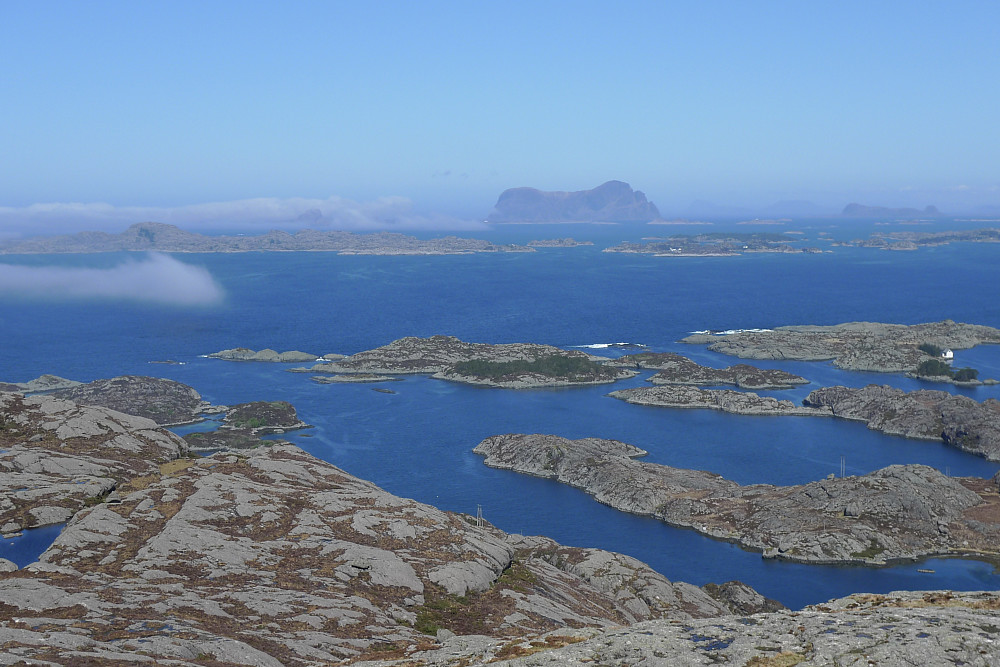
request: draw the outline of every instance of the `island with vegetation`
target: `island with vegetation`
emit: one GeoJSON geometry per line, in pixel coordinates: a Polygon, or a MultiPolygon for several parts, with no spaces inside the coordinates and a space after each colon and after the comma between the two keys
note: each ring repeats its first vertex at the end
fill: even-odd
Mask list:
{"type": "Polygon", "coordinates": [[[469,343],[452,336],[437,335],[426,338],[405,337],[378,348],[357,353],[329,363],[321,363],[294,371],[340,376],[363,375],[368,380],[377,375],[426,374],[436,378],[466,383],[519,389],[548,386],[568,386],[611,382],[634,376],[636,371],[606,365],[611,359],[588,354],[579,350],[565,350],[553,346],[533,343],[515,343],[499,344],[469,343]]]}

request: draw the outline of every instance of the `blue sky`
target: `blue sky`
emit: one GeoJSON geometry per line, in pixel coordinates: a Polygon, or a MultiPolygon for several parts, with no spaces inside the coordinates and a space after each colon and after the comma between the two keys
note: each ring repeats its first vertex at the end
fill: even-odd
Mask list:
{"type": "Polygon", "coordinates": [[[582,190],[615,178],[644,191],[665,215],[683,214],[695,200],[756,208],[781,200],[809,200],[836,210],[851,201],[893,206],[934,204],[955,213],[1000,203],[1000,3],[992,2],[409,2],[41,2],[0,1],[0,226],[73,219],[78,204],[89,205],[77,219],[82,227],[147,214],[190,223],[227,222],[226,202],[239,202],[243,216],[258,203],[274,216],[309,207],[347,207],[359,215],[416,221],[417,226],[483,217],[504,188],[527,185],[552,190],[582,190]]]}

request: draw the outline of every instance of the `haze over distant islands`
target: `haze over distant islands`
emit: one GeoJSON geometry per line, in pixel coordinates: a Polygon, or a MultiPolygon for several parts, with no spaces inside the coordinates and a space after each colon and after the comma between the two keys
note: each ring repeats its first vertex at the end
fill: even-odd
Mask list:
{"type": "Polygon", "coordinates": [[[612,180],[590,190],[570,192],[555,191],[547,192],[528,187],[510,188],[501,193],[493,210],[487,218],[487,222],[494,223],[605,222],[627,223],[655,221],[661,217],[658,208],[640,191],[635,191],[625,182],[612,180]]]}

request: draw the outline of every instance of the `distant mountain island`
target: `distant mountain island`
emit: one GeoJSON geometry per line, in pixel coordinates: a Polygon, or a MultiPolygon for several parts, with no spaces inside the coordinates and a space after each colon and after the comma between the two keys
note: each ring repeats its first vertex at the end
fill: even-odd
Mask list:
{"type": "Polygon", "coordinates": [[[612,180],[590,190],[570,192],[555,191],[549,192],[527,187],[512,188],[504,191],[499,197],[494,209],[488,217],[488,222],[499,223],[522,222],[540,223],[549,222],[649,222],[661,218],[658,209],[641,191],[635,191],[625,182],[612,180]]]}
{"type": "Polygon", "coordinates": [[[941,217],[945,215],[934,206],[929,205],[923,209],[909,208],[893,208],[877,206],[870,206],[857,203],[850,203],[842,210],[842,215],[856,217],[870,217],[874,218],[895,217],[941,217]]]}
{"type": "Polygon", "coordinates": [[[273,230],[261,235],[236,235],[208,236],[183,230],[173,225],[151,222],[135,223],[120,234],[90,231],[69,235],[31,238],[0,244],[0,254],[88,253],[126,251],[199,252],[298,251],[326,251],[341,254],[414,255],[464,254],[490,252],[534,252],[534,248],[514,244],[499,245],[485,240],[461,238],[453,236],[426,240],[403,234],[386,232],[359,234],[343,231],[302,230],[295,233],[273,230]]]}

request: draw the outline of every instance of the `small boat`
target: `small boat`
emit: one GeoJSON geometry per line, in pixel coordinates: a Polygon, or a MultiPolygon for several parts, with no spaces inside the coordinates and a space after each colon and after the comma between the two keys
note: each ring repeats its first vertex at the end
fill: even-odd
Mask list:
{"type": "Polygon", "coordinates": [[[931,569],[917,569],[918,574],[919,573],[935,573],[935,570],[931,569]]]}

